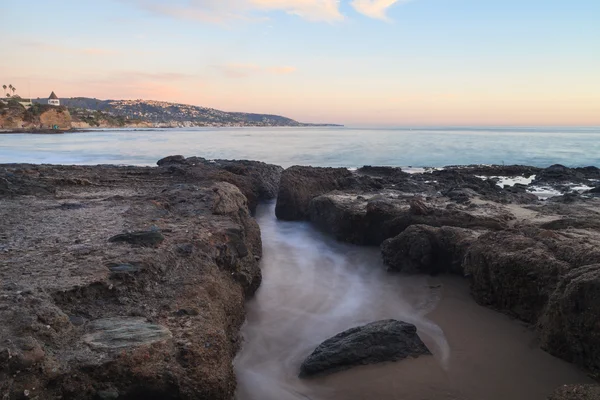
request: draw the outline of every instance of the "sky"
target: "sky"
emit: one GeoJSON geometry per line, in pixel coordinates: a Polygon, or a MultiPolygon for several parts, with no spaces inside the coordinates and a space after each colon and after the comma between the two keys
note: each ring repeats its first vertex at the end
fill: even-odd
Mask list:
{"type": "Polygon", "coordinates": [[[23,97],[46,97],[54,90],[59,97],[83,96],[104,99],[149,99],[200,105],[224,110],[280,114],[305,122],[325,122],[352,125],[394,126],[419,125],[600,125],[600,0],[129,0],[38,0],[16,1],[0,0],[0,52],[0,84],[13,84],[23,97]]]}

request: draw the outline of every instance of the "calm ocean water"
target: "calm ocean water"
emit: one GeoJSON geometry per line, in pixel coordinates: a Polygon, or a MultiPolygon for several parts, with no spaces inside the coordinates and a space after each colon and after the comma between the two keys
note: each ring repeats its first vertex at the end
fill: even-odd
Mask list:
{"type": "Polygon", "coordinates": [[[440,166],[462,164],[525,164],[544,167],[556,163],[572,166],[600,165],[600,127],[572,128],[408,128],[386,129],[342,128],[198,128],[147,130],[107,130],[59,135],[0,135],[0,163],[22,162],[68,164],[113,164],[154,165],[157,160],[167,155],[178,154],[208,158],[251,159],[274,163],[286,167],[291,165],[338,166],[353,167],[367,165],[413,166],[440,166]]]}

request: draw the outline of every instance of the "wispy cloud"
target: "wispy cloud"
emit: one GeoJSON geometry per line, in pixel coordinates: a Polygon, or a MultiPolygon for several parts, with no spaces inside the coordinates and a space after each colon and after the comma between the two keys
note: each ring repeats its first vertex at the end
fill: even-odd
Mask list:
{"type": "Polygon", "coordinates": [[[296,68],[291,66],[275,66],[263,67],[253,64],[233,63],[229,64],[212,66],[227,77],[234,78],[243,78],[260,74],[283,75],[290,74],[296,71],[296,68]]]}
{"type": "Polygon", "coordinates": [[[396,4],[405,3],[411,0],[352,0],[351,4],[354,9],[358,12],[372,18],[388,21],[389,19],[386,14],[387,10],[392,6],[396,4]]]}
{"type": "Polygon", "coordinates": [[[109,49],[101,48],[89,47],[81,48],[71,47],[35,41],[21,41],[21,45],[32,48],[42,51],[59,53],[64,54],[81,55],[104,56],[111,56],[118,55],[121,53],[118,51],[109,49]]]}
{"type": "Polygon", "coordinates": [[[262,21],[267,19],[261,13],[272,11],[280,11],[295,15],[310,21],[318,21],[333,22],[345,19],[340,11],[339,0],[201,0],[177,1],[153,0],[120,0],[124,2],[133,4],[147,12],[179,19],[222,24],[226,24],[232,21],[262,21]]]}
{"type": "Polygon", "coordinates": [[[331,22],[343,20],[344,18],[340,11],[338,0],[249,0],[250,3],[256,7],[266,10],[280,10],[285,11],[291,14],[297,15],[305,19],[315,21],[322,21],[331,22]]]}

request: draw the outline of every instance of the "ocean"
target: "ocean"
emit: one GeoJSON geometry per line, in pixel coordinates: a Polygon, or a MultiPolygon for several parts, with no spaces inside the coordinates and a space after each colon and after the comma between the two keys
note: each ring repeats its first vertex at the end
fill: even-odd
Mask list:
{"type": "Polygon", "coordinates": [[[558,163],[573,167],[577,166],[600,165],[600,127],[525,127],[410,128],[384,128],[317,127],[313,128],[196,128],[137,130],[130,129],[94,131],[57,135],[0,134],[0,163],[26,162],[30,163],[155,165],[157,160],[167,155],[180,154],[187,156],[198,156],[210,159],[245,159],[258,160],[283,166],[300,165],[343,167],[355,167],[366,165],[429,167],[469,164],[524,164],[543,167],[558,163]]]}

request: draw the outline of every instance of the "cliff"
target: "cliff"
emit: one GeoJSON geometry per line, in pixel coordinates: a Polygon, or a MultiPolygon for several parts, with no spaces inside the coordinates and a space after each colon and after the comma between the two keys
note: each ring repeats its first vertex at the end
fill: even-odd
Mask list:
{"type": "Polygon", "coordinates": [[[38,104],[34,104],[31,108],[27,109],[16,101],[9,101],[8,104],[0,101],[0,129],[21,130],[51,129],[66,130],[71,129],[72,118],[67,107],[60,107],[38,104]]]}

